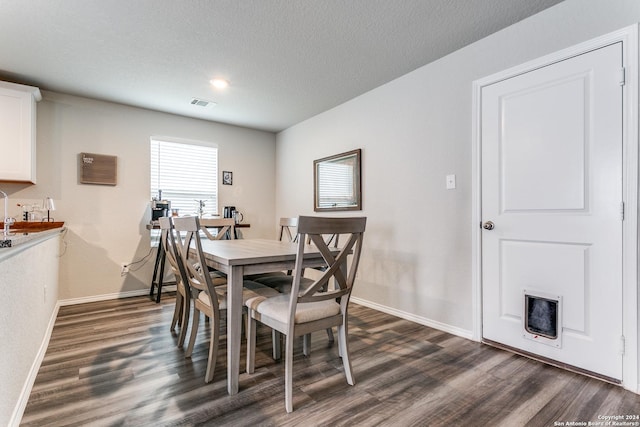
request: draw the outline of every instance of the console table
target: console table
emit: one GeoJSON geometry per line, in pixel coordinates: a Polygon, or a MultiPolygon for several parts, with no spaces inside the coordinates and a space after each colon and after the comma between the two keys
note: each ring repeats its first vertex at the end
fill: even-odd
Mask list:
{"type": "MultiPolygon", "coordinates": [[[[164,278],[165,262],[166,258],[164,249],[161,244],[158,244],[156,255],[149,296],[153,300],[155,288],[156,290],[157,288],[156,303],[160,303],[162,285],[173,285],[175,282],[164,283],[163,278],[164,278]]],[[[251,224],[245,223],[241,223],[234,226],[234,238],[238,239],[236,228],[249,228],[251,224]]],[[[158,221],[154,221],[146,226],[147,230],[160,229],[158,221]]],[[[218,227],[211,227],[206,224],[206,219],[202,220],[204,226],[208,228],[220,228],[218,227]]]]}

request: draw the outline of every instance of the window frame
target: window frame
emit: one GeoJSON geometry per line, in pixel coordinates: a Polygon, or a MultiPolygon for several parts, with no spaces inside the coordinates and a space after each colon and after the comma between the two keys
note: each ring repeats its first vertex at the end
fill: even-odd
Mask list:
{"type": "Polygon", "coordinates": [[[339,211],[362,210],[361,177],[361,148],[320,159],[314,161],[314,211],[318,212],[329,211],[339,211]],[[347,171],[348,176],[345,183],[339,187],[343,189],[351,186],[351,192],[347,191],[348,196],[344,197],[338,193],[326,195],[327,188],[331,187],[330,181],[332,177],[326,175],[327,170],[336,165],[344,165],[350,167],[347,171]],[[328,199],[333,202],[327,206],[326,202],[322,201],[328,199]]]}

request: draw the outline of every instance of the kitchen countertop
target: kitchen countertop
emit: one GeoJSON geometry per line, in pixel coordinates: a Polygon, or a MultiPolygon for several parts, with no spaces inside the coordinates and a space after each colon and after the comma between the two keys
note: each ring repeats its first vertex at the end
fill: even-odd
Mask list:
{"type": "Polygon", "coordinates": [[[4,223],[0,221],[0,260],[8,257],[19,251],[49,238],[56,236],[65,230],[64,226],[64,222],[17,222],[12,225],[10,229],[10,235],[6,236],[2,234],[4,223]]]}

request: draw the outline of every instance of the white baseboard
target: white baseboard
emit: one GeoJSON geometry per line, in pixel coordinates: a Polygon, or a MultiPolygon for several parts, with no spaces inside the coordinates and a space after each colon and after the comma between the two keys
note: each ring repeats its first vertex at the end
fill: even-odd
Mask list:
{"type": "Polygon", "coordinates": [[[419,316],[375,303],[355,297],[351,297],[350,301],[397,317],[439,330],[464,338],[471,340],[473,339],[473,335],[472,331],[467,330],[449,325],[441,322],[419,316]]]}
{"type": "Polygon", "coordinates": [[[9,426],[19,426],[37,375],[47,350],[50,339],[55,323],[59,309],[61,303],[57,302],[55,306],[44,334],[43,340],[29,372],[28,376],[23,386],[20,396],[9,421],[9,426]]]}
{"type": "MultiPolygon", "coordinates": [[[[148,295],[149,293],[149,289],[141,289],[137,290],[106,294],[84,297],[61,300],[57,302],[61,306],[66,306],[92,302],[96,302],[110,300],[123,298],[148,295]]],[[[176,291],[176,285],[170,285],[168,286],[163,286],[162,291],[176,291]]]]}

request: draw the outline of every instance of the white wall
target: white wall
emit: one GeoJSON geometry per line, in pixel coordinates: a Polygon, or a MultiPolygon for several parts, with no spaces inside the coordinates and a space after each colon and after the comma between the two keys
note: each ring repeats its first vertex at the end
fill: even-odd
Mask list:
{"type": "Polygon", "coordinates": [[[363,215],[369,217],[358,284],[354,290],[354,296],[392,312],[463,335],[471,336],[472,326],[471,247],[471,148],[472,81],[640,21],[640,2],[636,0],[567,0],[558,5],[328,111],[279,133],[277,137],[276,217],[313,213],[313,160],[357,148],[363,148],[363,215]],[[457,174],[458,189],[445,190],[446,174],[457,174]]]}
{"type": "Polygon", "coordinates": [[[10,255],[0,260],[0,275],[3,292],[4,307],[0,311],[0,340],[3,344],[0,353],[0,413],[0,426],[17,425],[27,402],[28,395],[38,370],[57,313],[59,237],[54,235],[39,243],[31,242],[9,249],[10,255]]]}
{"type": "Polygon", "coordinates": [[[20,209],[15,203],[40,203],[43,197],[51,196],[56,204],[55,219],[64,221],[69,230],[66,235],[67,250],[60,260],[60,300],[117,294],[149,288],[155,252],[149,257],[149,262],[133,265],[131,274],[120,277],[121,263],[129,263],[142,258],[150,252],[150,238],[145,226],[150,221],[149,192],[149,137],[155,135],[215,142],[219,147],[219,169],[234,172],[233,186],[220,186],[220,206],[236,205],[252,228],[243,231],[247,237],[275,237],[274,209],[275,167],[275,134],[103,102],[43,91],[44,100],[37,104],[37,185],[0,184],[1,188],[10,195],[12,216],[20,217],[20,209]],[[118,156],[118,186],[81,185],[78,180],[78,155],[81,151],[118,156]]]}

